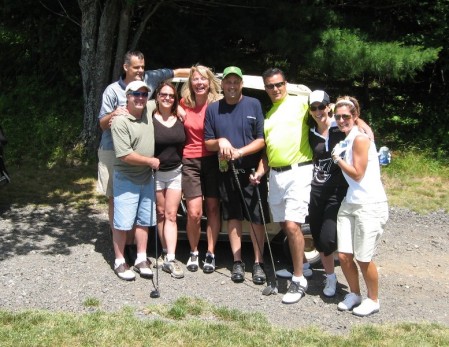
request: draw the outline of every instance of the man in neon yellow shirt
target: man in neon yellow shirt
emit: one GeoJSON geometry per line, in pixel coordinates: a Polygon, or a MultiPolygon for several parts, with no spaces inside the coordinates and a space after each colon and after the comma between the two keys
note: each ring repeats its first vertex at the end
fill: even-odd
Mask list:
{"type": "Polygon", "coordinates": [[[283,71],[276,68],[270,68],[262,74],[267,93],[274,105],[267,114],[264,126],[264,131],[266,147],[266,156],[262,159],[257,171],[252,178],[253,182],[258,183],[261,178],[271,167],[269,181],[269,202],[274,222],[280,223],[287,236],[292,257],[294,270],[291,283],[287,292],[283,297],[282,302],[287,304],[296,303],[304,296],[308,286],[307,281],[303,274],[304,238],[301,229],[301,223],[304,223],[307,215],[310,196],[310,185],[312,178],[313,167],[312,162],[312,152],[308,140],[309,129],[307,121],[308,100],[306,96],[292,96],[287,94],[286,81],[283,71]]]}

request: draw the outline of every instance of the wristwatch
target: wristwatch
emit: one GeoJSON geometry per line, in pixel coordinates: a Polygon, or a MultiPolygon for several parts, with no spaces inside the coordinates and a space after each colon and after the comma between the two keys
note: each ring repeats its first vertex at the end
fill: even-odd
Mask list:
{"type": "Polygon", "coordinates": [[[342,158],[340,156],[336,156],[334,160],[333,158],[333,161],[336,165],[342,158]]]}
{"type": "Polygon", "coordinates": [[[243,156],[243,151],[240,149],[237,151],[239,155],[239,158],[242,158],[243,156]]]}

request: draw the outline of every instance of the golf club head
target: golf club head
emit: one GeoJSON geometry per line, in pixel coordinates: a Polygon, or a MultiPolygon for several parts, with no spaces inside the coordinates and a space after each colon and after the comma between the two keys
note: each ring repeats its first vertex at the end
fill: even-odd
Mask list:
{"type": "Polygon", "coordinates": [[[150,292],[150,297],[153,298],[158,298],[160,297],[160,293],[159,290],[156,289],[150,292]]]}
{"type": "Polygon", "coordinates": [[[267,296],[271,295],[275,295],[279,292],[278,291],[277,287],[274,286],[270,284],[271,285],[269,285],[263,289],[262,294],[263,295],[267,296]]]}

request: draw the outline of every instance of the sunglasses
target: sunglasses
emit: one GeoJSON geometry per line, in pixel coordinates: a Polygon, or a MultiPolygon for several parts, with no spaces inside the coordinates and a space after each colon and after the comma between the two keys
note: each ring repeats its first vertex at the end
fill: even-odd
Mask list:
{"type": "Polygon", "coordinates": [[[339,115],[335,114],[334,117],[336,121],[339,121],[342,117],[343,119],[344,120],[348,120],[352,118],[352,115],[346,114],[339,115]]]}
{"type": "Polygon", "coordinates": [[[283,86],[284,86],[286,82],[285,81],[281,81],[283,82],[280,82],[272,84],[266,84],[265,87],[266,88],[270,90],[274,89],[274,87],[278,88],[278,89],[283,86]]]}
{"type": "Polygon", "coordinates": [[[148,97],[149,93],[147,92],[131,91],[133,92],[128,93],[135,97],[141,97],[145,98],[148,97]]]}
{"type": "Polygon", "coordinates": [[[308,108],[312,111],[316,111],[317,109],[322,111],[323,110],[325,109],[327,105],[323,104],[318,105],[320,106],[311,106],[308,108]]]}
{"type": "Polygon", "coordinates": [[[159,93],[159,96],[164,99],[166,98],[173,99],[175,98],[175,95],[174,94],[166,93],[159,93]]]}

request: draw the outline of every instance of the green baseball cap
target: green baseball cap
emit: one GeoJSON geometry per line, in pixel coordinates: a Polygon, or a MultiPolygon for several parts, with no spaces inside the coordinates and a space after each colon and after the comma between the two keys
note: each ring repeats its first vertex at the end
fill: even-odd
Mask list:
{"type": "Polygon", "coordinates": [[[235,66],[230,66],[226,68],[225,68],[223,72],[223,79],[227,77],[230,74],[235,74],[241,78],[243,79],[243,75],[241,69],[235,66]]]}

